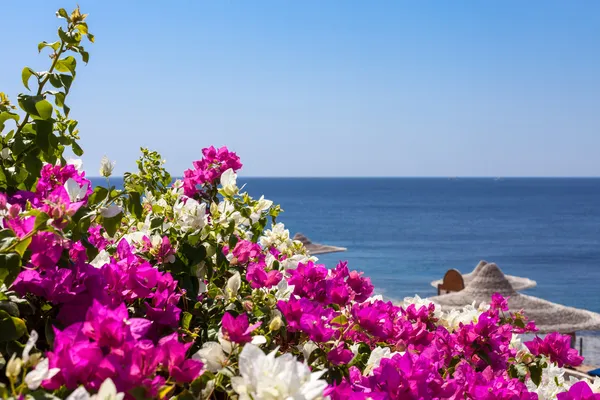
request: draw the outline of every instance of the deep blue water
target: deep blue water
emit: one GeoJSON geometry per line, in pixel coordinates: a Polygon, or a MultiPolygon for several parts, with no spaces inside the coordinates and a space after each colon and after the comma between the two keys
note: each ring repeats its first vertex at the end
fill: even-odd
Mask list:
{"type": "Polygon", "coordinates": [[[432,296],[436,291],[428,282],[442,277],[447,269],[456,268],[465,273],[470,272],[481,259],[497,263],[505,273],[529,277],[537,281],[539,286],[523,292],[563,304],[600,312],[600,179],[486,179],[350,178],[306,178],[290,179],[260,178],[240,179],[238,184],[247,183],[246,190],[255,197],[262,195],[282,205],[285,212],[279,217],[293,234],[300,231],[316,242],[347,247],[347,252],[319,256],[320,261],[331,267],[340,260],[348,260],[351,268],[365,271],[380,292],[393,299],[411,295],[432,296]]]}

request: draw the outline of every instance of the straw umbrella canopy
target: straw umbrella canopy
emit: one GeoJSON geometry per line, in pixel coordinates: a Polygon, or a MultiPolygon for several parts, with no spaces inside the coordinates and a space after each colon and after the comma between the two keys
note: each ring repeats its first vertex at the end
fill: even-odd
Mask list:
{"type": "Polygon", "coordinates": [[[299,241],[304,245],[307,250],[309,254],[313,255],[337,252],[342,252],[347,250],[346,248],[320,244],[318,243],[314,243],[309,239],[301,233],[297,233],[292,239],[299,241]]]}
{"type": "MultiPolygon", "coordinates": [[[[517,291],[519,291],[534,287],[537,285],[536,281],[530,279],[525,277],[521,277],[509,275],[504,275],[514,289],[517,291]]],[[[487,261],[481,260],[472,272],[462,275],[463,280],[466,286],[468,286],[469,282],[473,280],[485,265],[488,264],[487,261]]],[[[434,288],[437,288],[439,284],[441,284],[443,280],[441,279],[430,282],[434,288]]]]}
{"type": "Polygon", "coordinates": [[[493,294],[498,293],[507,298],[509,309],[513,311],[523,311],[526,317],[536,323],[540,333],[558,332],[565,333],[572,333],[583,330],[600,330],[600,314],[589,311],[561,305],[531,296],[521,294],[516,291],[496,264],[492,263],[484,265],[476,276],[462,291],[438,296],[430,297],[431,301],[441,306],[442,310],[447,310],[472,304],[489,303],[493,294]]]}

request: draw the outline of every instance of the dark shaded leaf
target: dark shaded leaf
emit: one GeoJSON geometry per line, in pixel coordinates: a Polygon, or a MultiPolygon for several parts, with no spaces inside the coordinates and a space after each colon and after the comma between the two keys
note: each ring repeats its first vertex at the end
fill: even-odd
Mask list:
{"type": "Polygon", "coordinates": [[[129,211],[139,219],[141,219],[143,210],[141,203],[141,197],[139,193],[137,192],[133,192],[129,193],[129,200],[128,207],[129,211]]]}
{"type": "Polygon", "coordinates": [[[123,215],[122,211],[121,213],[120,212],[117,216],[110,218],[104,218],[103,220],[103,224],[102,224],[106,231],[108,235],[112,237],[116,232],[120,226],[123,215]]]}
{"type": "Polygon", "coordinates": [[[20,339],[27,331],[26,326],[23,320],[19,318],[10,316],[6,311],[0,311],[0,342],[6,342],[20,339]]]}
{"type": "Polygon", "coordinates": [[[37,136],[37,144],[41,150],[48,154],[50,150],[50,137],[53,136],[53,125],[51,122],[43,120],[37,120],[35,121],[37,136]]]}
{"type": "Polygon", "coordinates": [[[540,385],[542,378],[542,369],[539,365],[535,364],[533,364],[529,366],[529,370],[532,382],[533,382],[538,386],[540,385]]]}

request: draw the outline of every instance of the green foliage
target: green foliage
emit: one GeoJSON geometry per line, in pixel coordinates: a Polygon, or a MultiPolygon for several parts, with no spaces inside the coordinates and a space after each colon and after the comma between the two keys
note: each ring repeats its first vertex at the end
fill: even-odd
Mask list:
{"type": "Polygon", "coordinates": [[[22,69],[21,78],[24,86],[30,93],[20,93],[17,98],[17,103],[24,115],[20,115],[14,111],[16,108],[4,93],[0,93],[0,145],[3,151],[0,166],[0,190],[9,192],[20,189],[31,189],[35,184],[43,162],[54,163],[58,160],[64,161],[63,154],[66,147],[70,146],[75,154],[79,156],[83,153],[81,148],[76,142],[79,138],[75,129],[77,122],[68,118],[70,109],[65,102],[76,74],[77,61],[75,56],[79,56],[86,64],[90,58],[82,44],[83,36],[87,37],[88,41],[93,42],[94,38],[88,31],[85,14],[81,14],[78,7],[69,15],[63,8],[57,12],[57,16],[66,20],[66,27],[58,29],[59,40],[51,43],[43,42],[38,45],[38,51],[49,50],[51,63],[47,71],[36,71],[29,67],[22,69]],[[7,133],[3,133],[8,121],[14,121],[15,128],[7,133]],[[48,83],[58,90],[47,90],[48,83]],[[32,86],[32,82],[38,86],[32,86]]]}
{"type": "Polygon", "coordinates": [[[11,316],[7,311],[0,310],[0,342],[7,342],[17,340],[23,336],[27,332],[26,326],[23,320],[19,318],[11,316]]]}
{"type": "Polygon", "coordinates": [[[145,148],[141,148],[142,156],[137,160],[137,164],[139,172],[137,174],[129,173],[124,173],[124,186],[126,191],[131,192],[143,193],[146,191],[154,195],[164,192],[171,183],[172,179],[171,176],[163,166],[164,161],[158,152],[149,150],[145,148]]]}

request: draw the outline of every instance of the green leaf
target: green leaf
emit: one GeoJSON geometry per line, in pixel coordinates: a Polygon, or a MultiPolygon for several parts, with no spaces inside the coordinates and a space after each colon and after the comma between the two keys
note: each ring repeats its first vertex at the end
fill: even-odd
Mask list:
{"type": "Polygon", "coordinates": [[[69,20],[69,16],[67,12],[64,8],[60,8],[56,13],[56,16],[60,18],[63,18],[69,20]]]}
{"type": "Polygon", "coordinates": [[[7,120],[11,119],[16,121],[17,123],[19,120],[19,115],[6,111],[2,112],[0,112],[0,133],[4,128],[4,124],[7,120]]]}
{"type": "Polygon", "coordinates": [[[36,216],[34,227],[34,231],[40,230],[44,230],[45,229],[47,225],[47,221],[50,219],[49,215],[43,212],[38,213],[36,216]]]}
{"type": "Polygon", "coordinates": [[[71,72],[72,75],[75,76],[76,62],[76,60],[73,56],[69,56],[62,59],[58,60],[55,66],[55,69],[60,72],[71,72]]]}
{"type": "Polygon", "coordinates": [[[45,41],[44,41],[38,44],[38,52],[41,52],[42,49],[46,47],[51,47],[54,51],[58,51],[58,50],[60,47],[60,42],[58,41],[51,43],[49,43],[45,41]]]}
{"type": "Polygon", "coordinates": [[[81,51],[81,53],[82,61],[87,64],[89,61],[89,53],[85,51],[81,51]]]}
{"type": "Polygon", "coordinates": [[[35,103],[35,107],[37,111],[37,115],[39,115],[42,119],[46,120],[50,118],[51,118],[53,110],[51,103],[44,99],[35,103]]]}
{"type": "Polygon", "coordinates": [[[14,280],[20,271],[21,263],[21,257],[16,253],[0,253],[0,284],[3,283],[8,287],[14,280]]]}
{"type": "Polygon", "coordinates": [[[27,331],[25,323],[22,319],[10,316],[6,311],[0,311],[0,342],[7,342],[20,339],[27,331]]]}
{"type": "Polygon", "coordinates": [[[88,33],[88,27],[87,23],[83,22],[78,24],[74,27],[82,34],[87,35],[88,33]]]}
{"type": "Polygon", "coordinates": [[[73,151],[76,156],[82,156],[83,154],[83,150],[74,140],[73,143],[71,145],[73,151]]]}
{"type": "Polygon", "coordinates": [[[24,254],[30,244],[32,240],[32,237],[29,237],[19,242],[19,244],[15,247],[15,251],[19,254],[19,256],[23,257],[24,254]]]}
{"type": "Polygon", "coordinates": [[[56,88],[63,88],[65,89],[65,93],[68,93],[72,84],[73,80],[72,76],[68,74],[62,74],[54,73],[49,75],[49,83],[56,88]]]}
{"type": "Polygon", "coordinates": [[[93,193],[89,196],[88,200],[88,204],[90,205],[94,205],[99,203],[106,198],[108,194],[108,190],[105,188],[100,186],[96,186],[94,189],[93,193]]]}
{"type": "Polygon", "coordinates": [[[26,154],[25,157],[24,162],[25,166],[28,171],[39,171],[41,170],[43,166],[43,162],[39,158],[36,153],[37,152],[31,152],[30,154],[26,154]]]}
{"type": "Polygon", "coordinates": [[[538,386],[540,385],[542,378],[542,369],[539,365],[535,364],[533,364],[529,366],[529,370],[532,382],[538,386]]]}
{"type": "Polygon", "coordinates": [[[4,300],[0,300],[0,310],[5,312],[14,317],[19,317],[20,315],[19,309],[17,305],[13,302],[4,300]]]}
{"type": "Polygon", "coordinates": [[[347,317],[343,315],[339,315],[339,316],[331,320],[330,324],[340,325],[344,325],[348,322],[347,317]]]}
{"type": "Polygon", "coordinates": [[[129,192],[129,197],[128,208],[131,213],[137,217],[135,218],[141,219],[143,210],[141,203],[141,198],[139,193],[137,192],[131,192],[130,194],[129,192]]]}
{"type": "Polygon", "coordinates": [[[182,328],[185,330],[189,330],[190,323],[193,317],[191,313],[187,312],[183,312],[182,318],[182,328]]]}
{"type": "MultiPolygon", "coordinates": [[[[25,149],[27,149],[30,144],[32,144],[32,140],[26,139],[23,136],[19,135],[19,136],[15,138],[14,143],[13,141],[12,151],[15,156],[19,156],[25,149]]],[[[31,124],[27,124],[26,127],[31,126],[31,124]]],[[[23,132],[25,129],[24,127],[23,132]]]]}
{"type": "Polygon", "coordinates": [[[121,213],[114,217],[110,218],[104,218],[103,221],[103,226],[110,237],[113,237],[117,231],[121,223],[122,217],[123,217],[123,213],[121,211],[121,213]]]}
{"type": "Polygon", "coordinates": [[[59,107],[63,107],[66,94],[62,92],[56,92],[55,95],[55,101],[57,106],[59,107]]]}
{"type": "Polygon", "coordinates": [[[68,44],[75,45],[77,45],[82,35],[78,32],[66,32],[61,28],[63,27],[59,27],[58,32],[59,38],[63,41],[68,44]]]}
{"type": "Polygon", "coordinates": [[[53,125],[51,122],[43,120],[37,120],[35,121],[37,137],[36,143],[39,147],[42,150],[46,153],[49,153],[51,147],[50,144],[50,137],[54,135],[52,131],[53,125]]]}
{"type": "Polygon", "coordinates": [[[18,103],[21,108],[26,112],[34,116],[39,116],[38,112],[36,108],[36,102],[43,99],[41,96],[33,96],[21,94],[18,97],[18,103]]]}
{"type": "Polygon", "coordinates": [[[33,75],[37,75],[31,68],[27,67],[25,67],[22,71],[22,81],[26,89],[30,90],[28,83],[31,76],[33,75]]]}
{"type": "Polygon", "coordinates": [[[55,332],[53,328],[53,324],[51,319],[47,319],[45,325],[45,336],[46,340],[50,346],[51,347],[53,347],[55,336],[55,332]]]}

